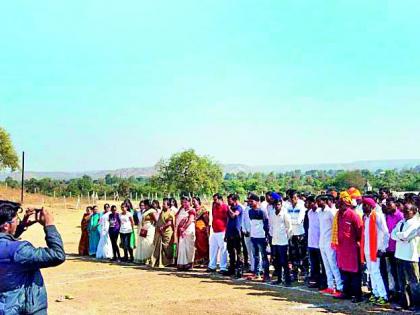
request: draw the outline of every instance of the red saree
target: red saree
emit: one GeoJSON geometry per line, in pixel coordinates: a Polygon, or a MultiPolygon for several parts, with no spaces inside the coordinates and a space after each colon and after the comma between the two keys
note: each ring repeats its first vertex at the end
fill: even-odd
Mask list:
{"type": "Polygon", "coordinates": [[[80,240],[78,249],[79,255],[84,256],[88,256],[89,254],[89,241],[88,226],[89,222],[90,214],[85,213],[83,216],[81,223],[81,230],[82,232],[80,240]]]}
{"type": "Polygon", "coordinates": [[[209,218],[209,212],[203,207],[197,210],[195,227],[196,233],[196,238],[195,245],[196,249],[195,256],[195,264],[207,264],[209,259],[209,236],[208,232],[209,218]]]}

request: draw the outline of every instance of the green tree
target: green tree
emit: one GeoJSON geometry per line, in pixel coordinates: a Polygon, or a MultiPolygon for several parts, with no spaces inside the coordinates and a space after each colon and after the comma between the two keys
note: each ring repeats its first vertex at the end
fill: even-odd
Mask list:
{"type": "Polygon", "coordinates": [[[1,127],[0,128],[0,170],[7,168],[9,168],[13,170],[15,170],[19,168],[19,160],[10,138],[10,136],[6,131],[6,130],[1,127]]]}
{"type": "Polygon", "coordinates": [[[337,174],[334,181],[334,185],[337,189],[341,190],[346,189],[352,186],[357,188],[361,191],[366,182],[365,178],[364,178],[359,170],[355,170],[357,171],[344,171],[337,174]]]}
{"type": "Polygon", "coordinates": [[[13,179],[12,177],[8,176],[5,180],[6,185],[11,188],[15,188],[19,187],[19,183],[18,181],[13,179]]]}
{"type": "Polygon", "coordinates": [[[174,193],[185,192],[193,194],[202,193],[211,193],[218,190],[223,180],[222,168],[208,157],[197,155],[194,150],[191,149],[172,155],[169,160],[160,160],[156,166],[157,173],[152,179],[152,183],[159,187],[163,193],[174,193]]]}

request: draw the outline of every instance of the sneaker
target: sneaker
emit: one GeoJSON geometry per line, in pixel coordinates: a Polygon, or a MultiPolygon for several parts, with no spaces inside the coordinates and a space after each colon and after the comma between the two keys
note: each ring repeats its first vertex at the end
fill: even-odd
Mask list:
{"type": "Polygon", "coordinates": [[[325,294],[329,294],[331,295],[335,293],[335,290],[331,288],[327,288],[325,289],[320,291],[320,293],[325,294]]]}
{"type": "Polygon", "coordinates": [[[373,304],[377,302],[377,298],[373,295],[372,294],[368,300],[368,302],[373,304]]]}
{"type": "Polygon", "coordinates": [[[257,276],[253,274],[248,276],[245,278],[248,280],[253,280],[257,278],[257,276]]]}
{"type": "Polygon", "coordinates": [[[213,273],[217,272],[216,271],[216,269],[208,268],[207,268],[206,272],[213,273]]]}
{"type": "Polygon", "coordinates": [[[389,303],[387,299],[380,297],[379,297],[374,304],[380,306],[388,305],[389,303]]]}
{"type": "Polygon", "coordinates": [[[333,294],[333,298],[342,300],[349,299],[349,297],[348,296],[341,292],[337,291],[337,292],[333,294]]]}

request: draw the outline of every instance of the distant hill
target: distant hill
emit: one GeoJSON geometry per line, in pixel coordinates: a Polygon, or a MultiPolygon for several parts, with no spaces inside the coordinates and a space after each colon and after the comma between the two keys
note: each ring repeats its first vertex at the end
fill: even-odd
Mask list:
{"type": "MultiPolygon", "coordinates": [[[[269,165],[251,166],[243,164],[226,164],[222,165],[224,173],[234,173],[243,172],[247,173],[258,172],[266,173],[273,172],[278,173],[296,170],[300,170],[304,172],[310,170],[345,170],[366,169],[371,171],[382,170],[395,169],[399,170],[404,169],[416,168],[420,169],[420,159],[406,159],[404,160],[383,160],[359,161],[348,163],[303,164],[277,165],[269,165]]],[[[138,177],[149,177],[153,175],[155,170],[154,167],[145,167],[141,168],[126,168],[114,170],[87,171],[85,172],[39,172],[29,171],[25,173],[25,178],[43,178],[47,177],[55,179],[60,179],[67,180],[80,177],[87,175],[94,179],[103,178],[108,174],[126,178],[131,176],[138,177]]],[[[4,180],[8,175],[16,179],[20,179],[20,172],[14,172],[12,173],[0,173],[0,180],[4,180]]]]}

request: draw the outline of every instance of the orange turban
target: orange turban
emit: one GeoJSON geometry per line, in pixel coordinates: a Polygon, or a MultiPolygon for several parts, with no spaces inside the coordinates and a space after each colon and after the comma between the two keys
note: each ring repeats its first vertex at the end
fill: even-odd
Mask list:
{"type": "Polygon", "coordinates": [[[343,191],[341,192],[339,197],[341,201],[345,203],[346,205],[351,206],[352,204],[352,198],[348,192],[349,191],[343,191]]]}
{"type": "Polygon", "coordinates": [[[348,190],[349,196],[350,194],[351,199],[353,199],[357,200],[362,198],[362,196],[360,192],[357,188],[353,187],[350,187],[348,190]]]}

